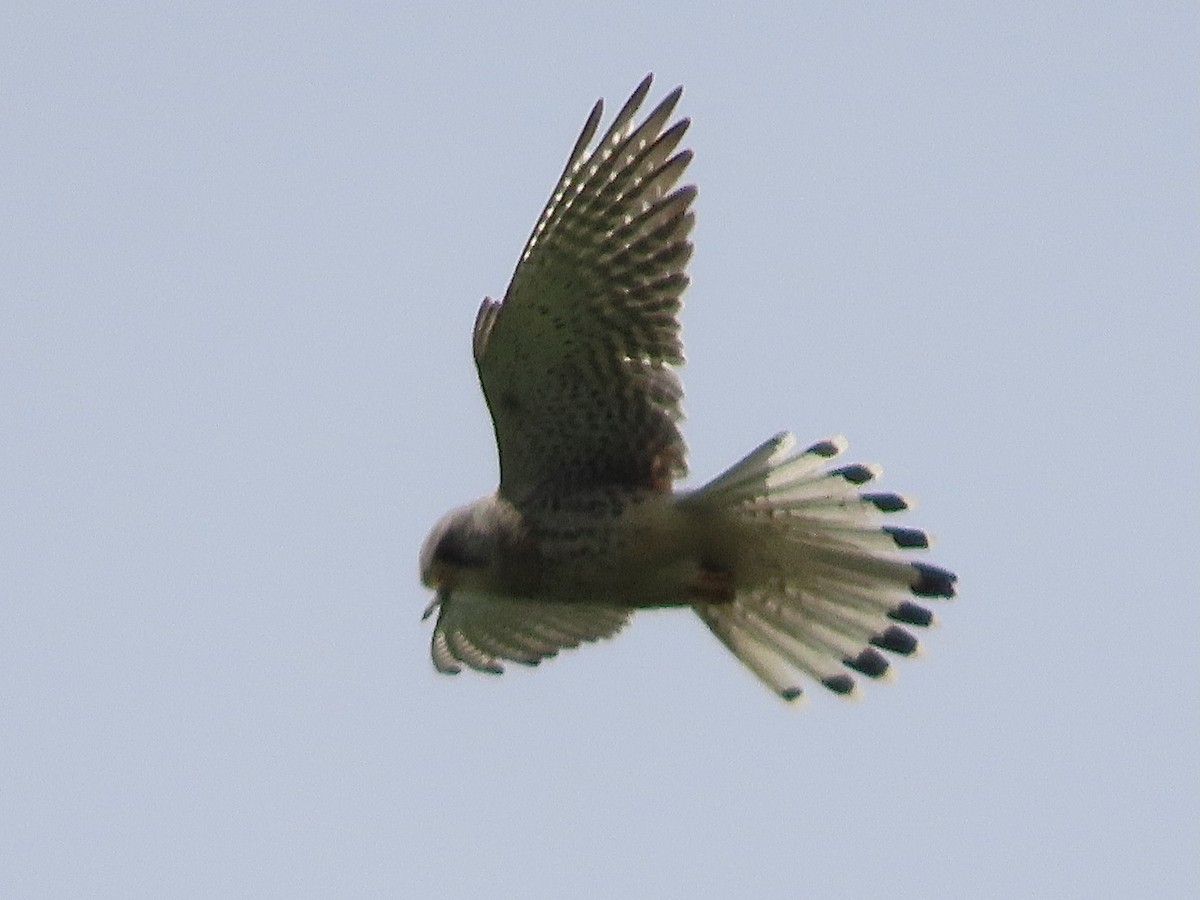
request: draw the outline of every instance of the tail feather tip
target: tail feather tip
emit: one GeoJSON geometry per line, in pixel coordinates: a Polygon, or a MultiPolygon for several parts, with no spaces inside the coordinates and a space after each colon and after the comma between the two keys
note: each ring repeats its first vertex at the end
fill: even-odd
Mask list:
{"type": "Polygon", "coordinates": [[[891,536],[897,547],[903,549],[927,549],[931,546],[929,536],[923,530],[915,528],[892,526],[883,526],[882,530],[891,536]]]}
{"type": "Polygon", "coordinates": [[[833,458],[843,453],[849,444],[843,436],[838,435],[833,437],[816,442],[805,450],[803,455],[809,454],[825,458],[833,458]]]}
{"type": "Polygon", "coordinates": [[[846,481],[857,486],[867,483],[879,477],[882,473],[882,469],[878,465],[856,464],[847,465],[830,471],[828,475],[840,477],[846,481]]]}
{"type": "Polygon", "coordinates": [[[843,674],[839,674],[823,678],[821,684],[833,692],[843,696],[850,696],[854,694],[856,685],[854,681],[849,675],[843,674]]]}
{"type": "Polygon", "coordinates": [[[910,656],[917,651],[919,643],[911,633],[898,626],[890,626],[883,631],[871,637],[871,644],[882,649],[887,650],[902,656],[910,656]]]}
{"type": "Polygon", "coordinates": [[[853,669],[873,679],[883,678],[890,673],[890,662],[877,650],[870,646],[860,651],[856,657],[844,659],[844,664],[853,669]]]}
{"type": "Polygon", "coordinates": [[[928,609],[910,601],[904,601],[887,612],[888,618],[900,623],[908,624],[920,627],[928,627],[935,623],[934,614],[928,609]]]}
{"type": "Polygon", "coordinates": [[[915,596],[937,598],[951,598],[955,596],[955,585],[958,577],[953,573],[945,569],[925,563],[911,563],[915,573],[915,577],[909,589],[915,596]]]}
{"type": "Polygon", "coordinates": [[[893,493],[864,493],[860,495],[863,500],[873,505],[879,512],[886,513],[902,512],[913,508],[913,502],[902,495],[893,493]]]}

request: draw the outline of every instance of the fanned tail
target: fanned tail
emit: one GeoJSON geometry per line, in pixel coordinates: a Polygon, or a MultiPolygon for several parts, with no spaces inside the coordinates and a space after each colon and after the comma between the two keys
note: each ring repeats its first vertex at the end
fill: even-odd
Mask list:
{"type": "Polygon", "coordinates": [[[694,608],[711,630],[756,676],[782,698],[791,702],[802,696],[801,675],[810,677],[841,696],[856,693],[853,671],[877,680],[889,674],[890,663],[882,651],[904,656],[915,654],[919,642],[905,626],[928,627],[934,614],[915,599],[954,597],[957,577],[946,569],[901,558],[904,552],[927,548],[930,540],[922,530],[881,524],[880,516],[910,509],[910,501],[898,494],[862,490],[881,473],[878,467],[855,464],[833,467],[827,464],[847,448],[844,437],[823,440],[796,454],[794,437],[784,432],[767,441],[721,475],[683,500],[685,504],[731,516],[738,536],[732,600],[698,602],[694,608]]]}

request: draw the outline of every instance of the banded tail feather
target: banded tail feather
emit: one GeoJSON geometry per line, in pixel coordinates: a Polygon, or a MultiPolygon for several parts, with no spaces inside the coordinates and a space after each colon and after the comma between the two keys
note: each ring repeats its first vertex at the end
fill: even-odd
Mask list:
{"type": "Polygon", "coordinates": [[[877,680],[891,675],[891,662],[882,651],[899,656],[913,656],[920,644],[909,628],[927,628],[936,621],[932,611],[916,600],[952,598],[957,576],[937,566],[904,558],[907,553],[927,549],[931,542],[925,531],[882,523],[882,517],[911,509],[911,501],[899,494],[862,490],[882,475],[878,465],[830,465],[848,446],[843,436],[822,440],[796,453],[794,436],[781,432],[707,484],[683,498],[682,503],[714,511],[743,534],[732,601],[696,603],[695,610],[717,638],[765,684],[786,701],[802,697],[804,676],[845,697],[858,694],[853,672],[877,680]]]}

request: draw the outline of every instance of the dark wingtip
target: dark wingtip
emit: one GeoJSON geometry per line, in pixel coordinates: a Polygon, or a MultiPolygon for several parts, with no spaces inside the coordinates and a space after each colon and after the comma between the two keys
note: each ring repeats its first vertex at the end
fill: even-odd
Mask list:
{"type": "Polygon", "coordinates": [[[890,535],[898,547],[904,549],[926,549],[930,546],[927,534],[920,529],[891,526],[883,526],[882,530],[890,535]]]}
{"type": "Polygon", "coordinates": [[[889,618],[895,621],[921,627],[927,627],[933,622],[934,616],[930,610],[910,601],[904,601],[887,613],[889,618]]]}
{"type": "Polygon", "coordinates": [[[933,597],[950,598],[955,596],[955,584],[958,578],[954,573],[936,566],[922,563],[912,563],[916,576],[911,585],[911,592],[915,595],[921,597],[933,597]]]}
{"type": "Polygon", "coordinates": [[[848,658],[844,660],[845,665],[871,678],[881,678],[888,672],[890,665],[886,658],[874,648],[867,647],[854,658],[848,658]]]}
{"type": "Polygon", "coordinates": [[[904,656],[912,655],[918,647],[918,641],[912,634],[898,626],[889,626],[888,628],[872,637],[870,642],[875,646],[904,656]]]}
{"type": "Polygon", "coordinates": [[[802,688],[798,687],[789,687],[791,688],[786,688],[779,692],[779,696],[787,702],[793,702],[801,698],[803,694],[802,688]]]}
{"type": "Polygon", "coordinates": [[[839,674],[822,679],[823,686],[840,695],[848,695],[854,691],[855,684],[853,680],[849,675],[839,674]]]}

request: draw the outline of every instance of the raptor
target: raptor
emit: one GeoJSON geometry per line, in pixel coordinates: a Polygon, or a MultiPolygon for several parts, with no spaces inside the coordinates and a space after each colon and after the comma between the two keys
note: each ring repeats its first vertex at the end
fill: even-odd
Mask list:
{"type": "Polygon", "coordinates": [[[878,680],[890,672],[889,655],[910,656],[918,647],[912,629],[930,625],[934,616],[923,600],[954,596],[956,575],[910,556],[930,544],[924,531],[881,523],[911,505],[902,495],[869,490],[880,469],[834,461],[847,448],[843,437],[825,438],[799,450],[793,436],[781,432],[699,489],[675,490],[674,483],[685,474],[686,448],[680,430],[682,388],[675,369],[684,363],[678,316],[687,279],[695,186],[678,184],[693,154],[678,149],[690,121],[670,121],[683,89],[674,90],[638,123],[637,115],[652,85],[647,75],[594,146],[604,107],[597,101],[518,263],[503,300],[484,299],[474,324],[473,354],[496,434],[501,478],[497,491],[445,515],[420,549],[421,579],[436,593],[424,616],[437,613],[432,639],[432,663],[444,674],[468,668],[499,674],[506,662],[534,665],[562,649],[615,635],[638,608],[691,608],[738,659],[777,695],[791,702],[801,697],[806,677],[843,696],[857,692],[855,674],[878,680]]]}

